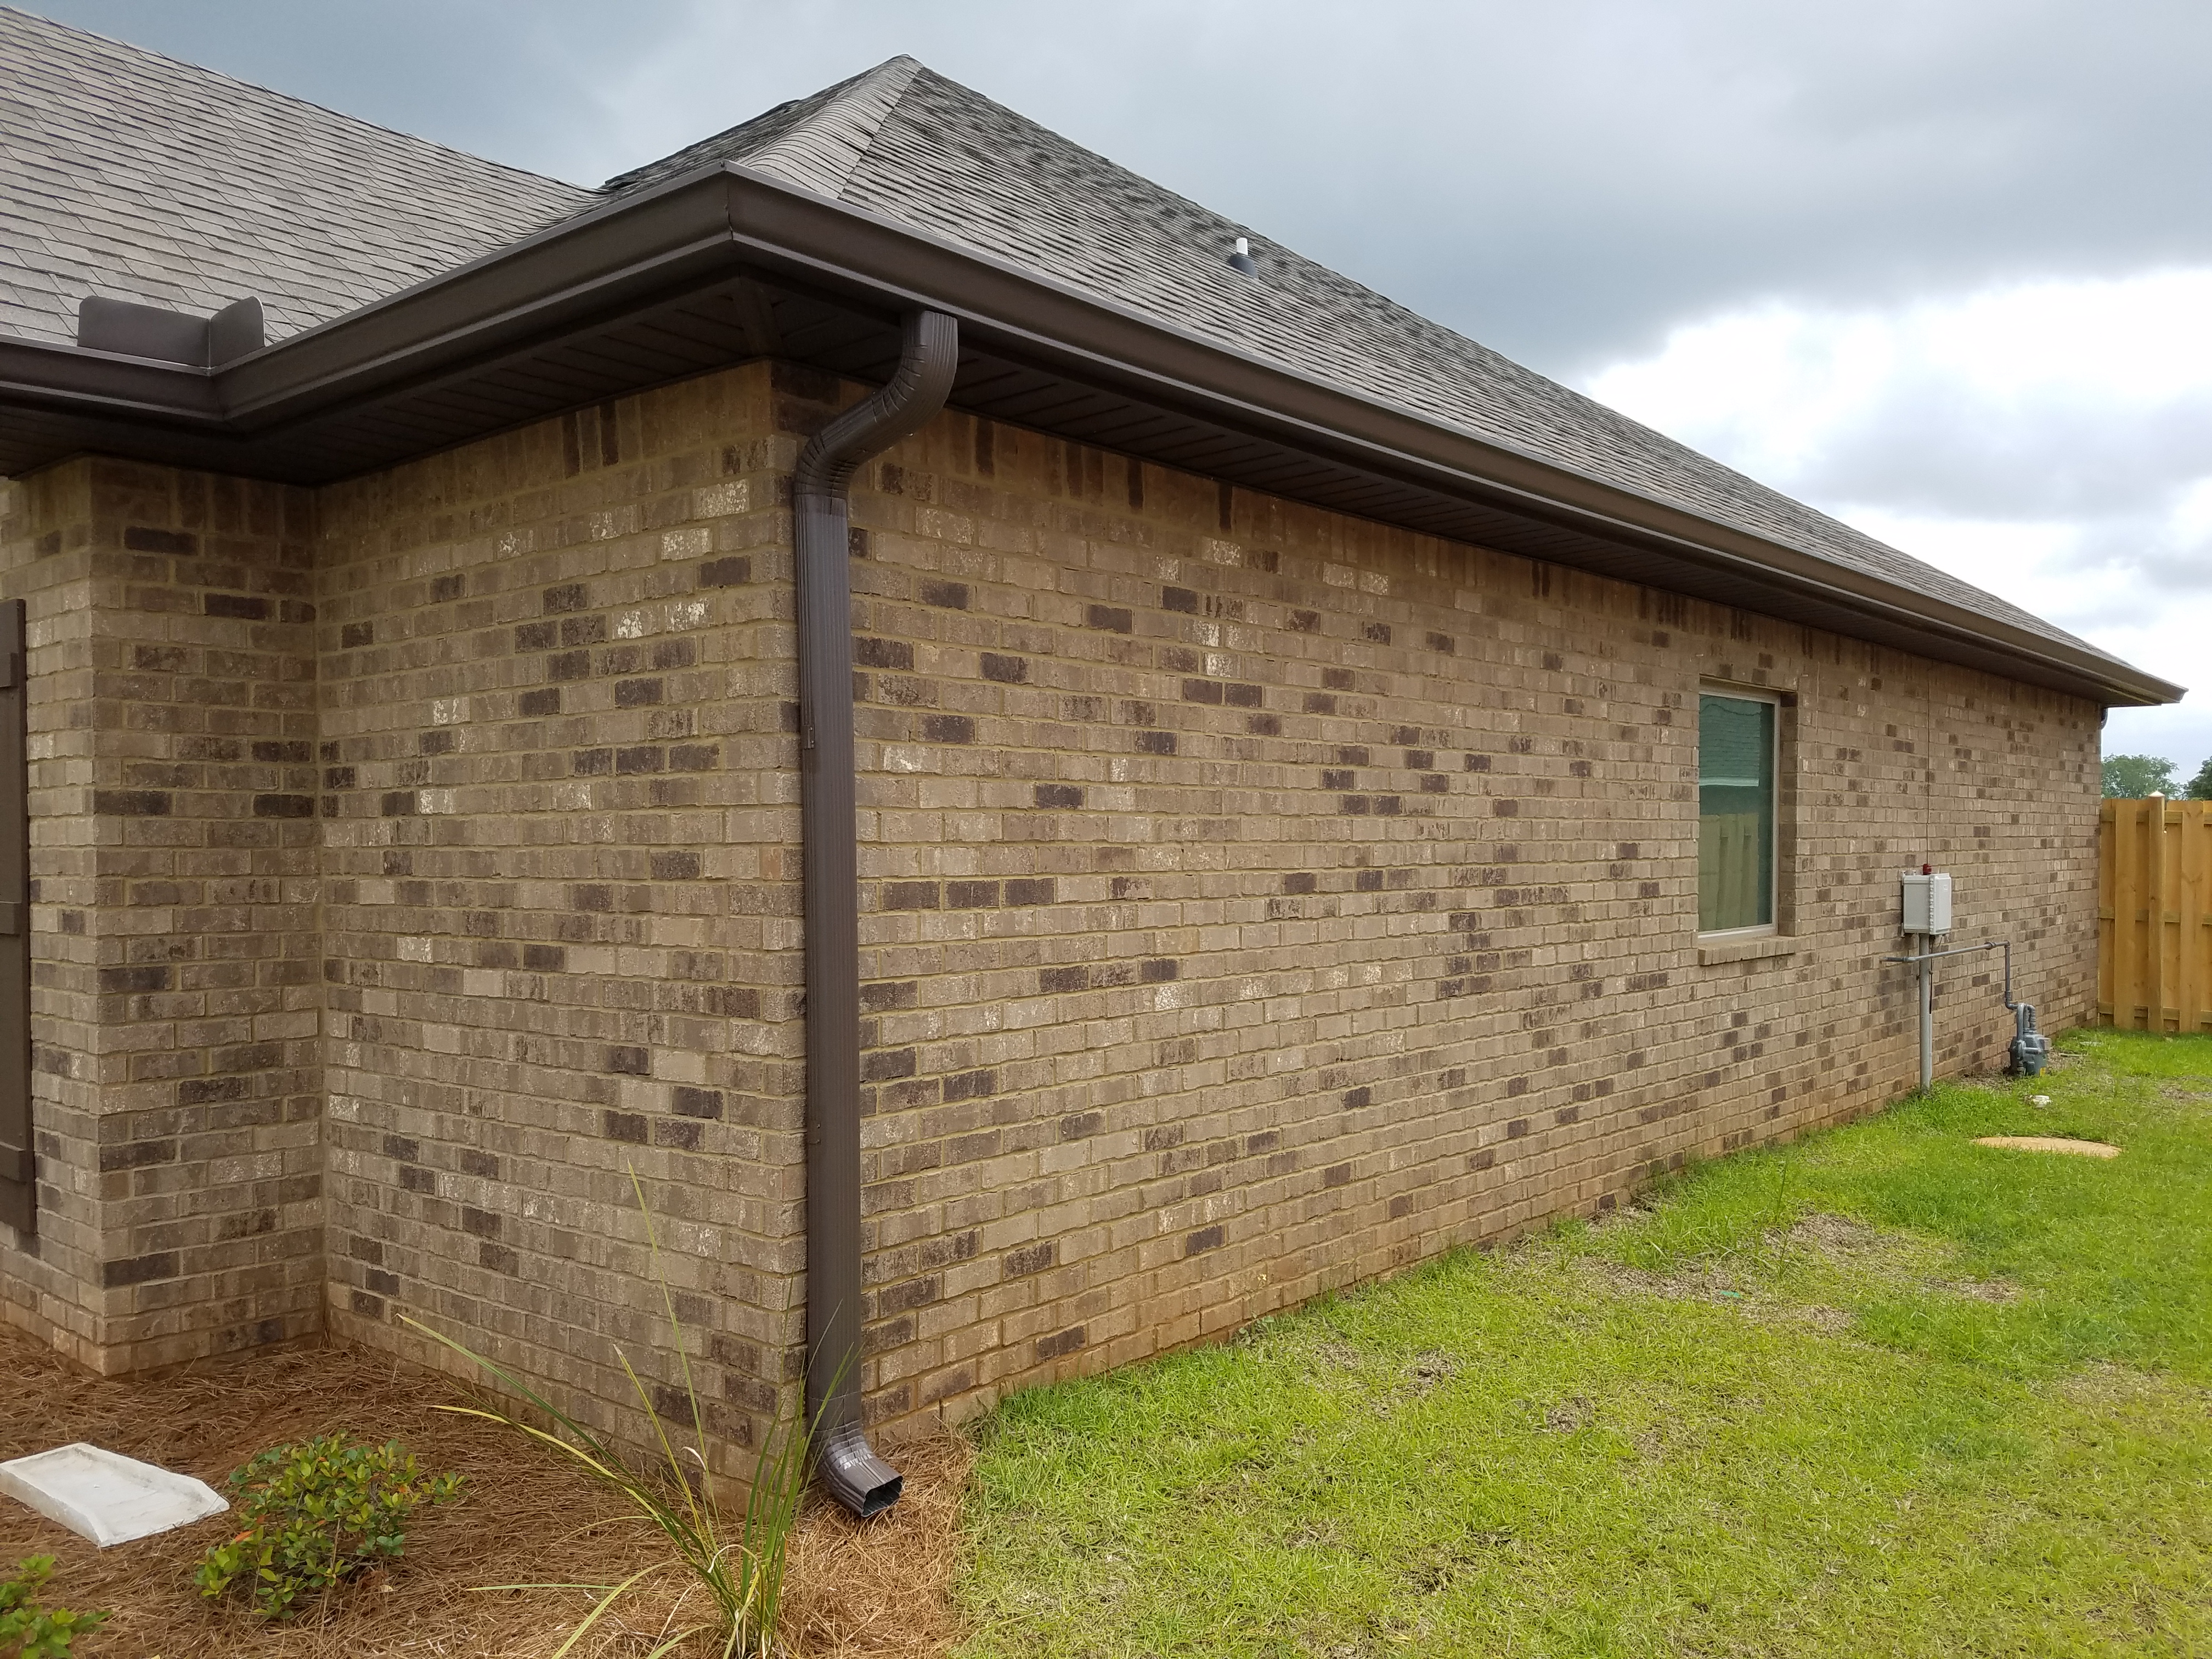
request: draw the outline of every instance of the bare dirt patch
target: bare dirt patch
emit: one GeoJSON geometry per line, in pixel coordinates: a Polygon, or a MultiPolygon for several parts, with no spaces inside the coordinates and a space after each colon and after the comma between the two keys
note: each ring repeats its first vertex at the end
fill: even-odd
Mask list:
{"type": "Polygon", "coordinates": [[[1663,1273],[1592,1255],[1580,1258],[1577,1267],[1615,1294],[1650,1296],[1727,1306],[1754,1322],[1809,1326],[1825,1334],[1843,1334],[1854,1322],[1847,1310],[1803,1298],[1809,1294],[1834,1294],[1832,1275],[1792,1276],[1785,1269],[1808,1265],[1842,1272],[1856,1283],[2002,1303],[2016,1299],[2022,1291],[2008,1280],[1960,1278],[1951,1273],[1955,1254],[1948,1247],[1838,1214],[1815,1211],[1788,1228],[1762,1234],[1754,1248],[1686,1261],[1663,1273]]]}
{"type": "MultiPolygon", "coordinates": [[[[1946,1273],[1955,1259],[1953,1250],[1934,1243],[1880,1229],[1853,1218],[1817,1212],[1803,1218],[1789,1231],[1784,1242],[1789,1249],[1801,1249],[1869,1279],[1899,1288],[1914,1288],[1995,1303],[2011,1302],[2022,1293],[2009,1280],[1957,1278],[1946,1273]]],[[[1820,1324],[1832,1317],[1848,1324],[1848,1316],[1832,1308],[1806,1309],[1820,1324]]]]}
{"type": "Polygon", "coordinates": [[[1588,1397],[1571,1396],[1555,1402],[1544,1410],[1541,1425],[1547,1433],[1572,1434],[1589,1425],[1595,1417],[1595,1407],[1588,1397]]]}
{"type": "Polygon", "coordinates": [[[2007,1304],[2019,1299],[2023,1293],[2018,1285],[2007,1279],[1999,1279],[1980,1280],[1970,1279],[1943,1281],[1936,1287],[1966,1297],[1994,1304],[2007,1304]]]}
{"type": "Polygon", "coordinates": [[[1748,1311],[1759,1301],[1759,1286],[1749,1276],[1740,1273],[1725,1260],[1708,1260],[1684,1264],[1670,1273],[1663,1273],[1596,1256],[1585,1256],[1577,1261],[1577,1268],[1616,1294],[1650,1296],[1672,1300],[1707,1302],[1748,1311]]]}
{"type": "Polygon", "coordinates": [[[1788,1311],[1789,1316],[1826,1335],[1839,1335],[1848,1331],[1854,1322],[1854,1316],[1847,1310],[1820,1304],[1794,1304],[1788,1311]]]}
{"type": "Polygon", "coordinates": [[[2094,1361],[2058,1379],[2056,1386],[2069,1400],[2106,1410],[2122,1410],[2212,1413],[2212,1388],[2167,1374],[2140,1370],[2104,1361],[2094,1361]]]}
{"type": "Polygon", "coordinates": [[[1419,1355],[1407,1369],[1405,1384],[1407,1390],[1418,1397],[1425,1395],[1442,1383],[1457,1376],[1461,1365],[1455,1356],[1441,1351],[1430,1351],[1419,1355]]]}
{"type": "MultiPolygon", "coordinates": [[[[1954,1252],[1941,1245],[1878,1228],[1853,1218],[1816,1212],[1804,1217],[1790,1229],[1784,1242],[1789,1249],[1807,1250],[1826,1261],[1895,1288],[1915,1288],[1993,1303],[2008,1303],[2020,1297],[2021,1288],[2006,1279],[1979,1279],[1953,1277],[1945,1271],[1954,1264],[1954,1252]]],[[[1814,1307],[1800,1310],[1825,1328],[1839,1328],[1850,1322],[1850,1316],[1832,1308],[1814,1307]]]]}
{"type": "MultiPolygon", "coordinates": [[[[199,1556],[226,1534],[227,1516],[103,1552],[15,1503],[0,1499],[0,1568],[33,1553],[57,1558],[47,1604],[116,1614],[76,1651],[96,1659],[546,1659],[591,1607],[582,1593],[480,1591],[486,1583],[617,1582],[665,1553],[611,1495],[496,1426],[434,1410],[466,1398],[452,1382],[362,1351],[323,1347],[228,1356],[155,1377],[94,1377],[20,1333],[0,1327],[0,1460],[82,1439],[199,1477],[221,1490],[228,1473],[263,1447],[338,1430],[370,1441],[398,1437],[431,1469],[459,1469],[467,1479],[462,1501],[416,1515],[404,1557],[376,1585],[359,1587],[287,1625],[263,1625],[237,1608],[204,1602],[190,1581],[199,1556]]],[[[787,1648],[793,1659],[915,1659],[942,1653],[958,1632],[945,1593],[958,1561],[957,1508],[968,1465],[965,1445],[951,1438],[899,1449],[908,1495],[888,1520],[860,1527],[830,1504],[811,1509],[794,1539],[787,1588],[787,1648]]],[[[692,1614],[672,1580],[604,1620],[580,1650],[605,1659],[641,1655],[692,1614]]]]}
{"type": "Polygon", "coordinates": [[[1824,1212],[1814,1212],[1803,1217],[1790,1228],[1786,1238],[1791,1245],[1812,1249],[1838,1260],[1856,1262],[1872,1255],[1894,1254],[1895,1245],[1893,1237],[1856,1218],[1824,1212]]]}

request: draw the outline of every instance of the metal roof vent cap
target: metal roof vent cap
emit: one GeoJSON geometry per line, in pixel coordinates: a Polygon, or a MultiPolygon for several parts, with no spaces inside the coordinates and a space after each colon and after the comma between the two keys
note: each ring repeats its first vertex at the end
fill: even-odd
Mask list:
{"type": "Polygon", "coordinates": [[[1248,237],[1240,236],[1235,239],[1233,249],[1228,257],[1227,263],[1233,269],[1247,276],[1257,276],[1258,267],[1250,252],[1248,237]]]}

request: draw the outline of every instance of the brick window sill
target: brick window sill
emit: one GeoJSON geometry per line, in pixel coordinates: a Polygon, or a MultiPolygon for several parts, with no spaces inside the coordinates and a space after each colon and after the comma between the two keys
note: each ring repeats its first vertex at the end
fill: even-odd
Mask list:
{"type": "Polygon", "coordinates": [[[1772,935],[1740,939],[1717,939],[1698,945],[1698,965],[1708,966],[1762,959],[1786,957],[1794,954],[1798,947],[1796,939],[1790,936],[1772,935]]]}

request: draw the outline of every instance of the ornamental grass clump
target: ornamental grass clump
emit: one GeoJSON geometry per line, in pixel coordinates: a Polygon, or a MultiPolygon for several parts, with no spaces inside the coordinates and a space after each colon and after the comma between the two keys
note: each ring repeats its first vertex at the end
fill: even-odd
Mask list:
{"type": "Polygon", "coordinates": [[[229,1476],[227,1486],[243,1527],[231,1540],[209,1549],[194,1574],[201,1595],[213,1600],[242,1589],[254,1613],[266,1619],[289,1619],[304,1596],[326,1595],[346,1579],[402,1556],[408,1519],[420,1506],[447,1503],[459,1495],[464,1478],[457,1473],[428,1474],[397,1440],[374,1445],[355,1443],[342,1432],[265,1449],[229,1476]]]}
{"type": "Polygon", "coordinates": [[[0,1578],[0,1655],[13,1659],[68,1659],[75,1638],[92,1632],[112,1615],[107,1611],[84,1613],[41,1607],[40,1593],[52,1574],[55,1560],[50,1556],[35,1556],[21,1560],[13,1577],[0,1578]]]}
{"type": "Polygon", "coordinates": [[[640,1182],[629,1172],[645,1222],[653,1267],[662,1292],[690,1416],[691,1431],[680,1447],[671,1440],[650,1394],[625,1355],[615,1351],[653,1428],[659,1458],[649,1471],[633,1470],[617,1450],[507,1370],[452,1339],[410,1318],[404,1322],[474,1364],[552,1425],[542,1427],[500,1404],[440,1409],[498,1422],[556,1452],[623,1498],[669,1542],[672,1553],[617,1583],[487,1585],[486,1590],[581,1589],[597,1596],[596,1603],[552,1657],[564,1659],[632,1589],[659,1575],[676,1573],[705,1593],[714,1617],[667,1633],[643,1659],[659,1659],[699,1635],[708,1638],[724,1659],[768,1659],[775,1652],[789,1540],[804,1500],[816,1424],[801,1416],[781,1420],[762,1443],[742,1512],[728,1515],[718,1498],[710,1465],[705,1412],[694,1384],[684,1339],[640,1182]]]}

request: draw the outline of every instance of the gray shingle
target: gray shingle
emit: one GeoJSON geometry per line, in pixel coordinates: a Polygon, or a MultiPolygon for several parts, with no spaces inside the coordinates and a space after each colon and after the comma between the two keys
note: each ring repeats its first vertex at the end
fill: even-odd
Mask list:
{"type": "Polygon", "coordinates": [[[825,196],[838,197],[857,164],[864,158],[884,118],[903,97],[917,76],[928,73],[916,59],[902,56],[807,98],[793,101],[645,167],[611,179],[602,188],[610,197],[629,194],[712,162],[738,159],[825,196]]]}
{"type": "Polygon", "coordinates": [[[842,201],[1108,297],[1158,320],[1451,428],[1517,449],[1588,477],[2079,647],[2086,643],[2023,611],[1775,491],[1273,242],[1094,154],[908,59],[900,59],[670,159],[692,166],[726,158],[818,191],[823,186],[789,158],[807,153],[801,130],[812,124],[854,130],[858,100],[874,134],[835,194],[842,201]],[[1224,262],[1236,237],[1249,237],[1260,276],[1241,276],[1224,262]],[[903,94],[881,116],[872,97],[891,70],[907,76],[903,94]]]}
{"type": "Polygon", "coordinates": [[[8,8],[0,7],[0,246],[15,257],[0,262],[0,331],[40,340],[73,342],[77,301],[92,294],[207,313],[250,292],[262,298],[272,339],[302,331],[500,247],[599,200],[596,192],[428,143],[292,98],[8,8]]]}
{"type": "Polygon", "coordinates": [[[2079,648],[2084,643],[2021,610],[1784,496],[1126,169],[902,57],[588,191],[454,152],[194,67],[0,6],[0,330],[45,340],[73,340],[76,301],[92,293],[208,313],[248,292],[261,296],[274,339],[341,315],[610,200],[726,160],[1089,291],[1176,329],[1261,358],[1437,424],[1522,451],[1585,477],[2079,648]],[[1261,274],[1244,277],[1224,262],[1237,236],[1249,237],[1261,274]]]}

